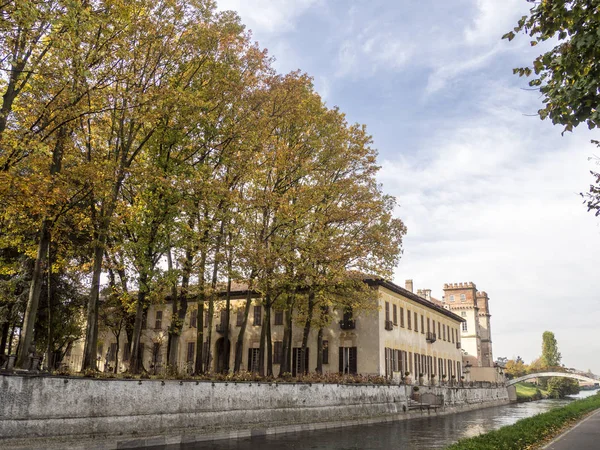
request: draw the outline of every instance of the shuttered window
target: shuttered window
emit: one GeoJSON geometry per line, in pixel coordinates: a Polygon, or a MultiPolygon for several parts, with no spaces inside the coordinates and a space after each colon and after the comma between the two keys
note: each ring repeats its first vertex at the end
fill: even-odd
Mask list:
{"type": "Polygon", "coordinates": [[[237,312],[236,319],[236,325],[237,327],[241,327],[243,323],[244,317],[244,311],[241,311],[241,310],[237,312]]]}
{"type": "Polygon", "coordinates": [[[405,326],[404,319],[404,311],[403,307],[400,307],[400,326],[403,327],[405,326]]]}
{"type": "Polygon", "coordinates": [[[162,320],[163,312],[161,311],[156,311],[155,318],[155,327],[154,325],[155,330],[160,330],[162,327],[162,320]]]}
{"type": "Polygon", "coordinates": [[[421,333],[424,334],[425,332],[425,327],[424,322],[425,324],[424,318],[423,314],[422,316],[421,314],[421,333]]]}
{"type": "Polygon", "coordinates": [[[283,322],[284,314],[282,310],[277,310],[279,311],[275,311],[274,320],[274,325],[283,325],[283,322]]]}
{"type": "Polygon", "coordinates": [[[195,309],[191,311],[190,318],[190,327],[193,328],[197,328],[198,309],[195,309]]]}
{"type": "Polygon", "coordinates": [[[322,347],[323,345],[322,362],[324,364],[329,364],[329,345],[328,340],[323,340],[322,347]]]}
{"type": "Polygon", "coordinates": [[[249,348],[248,351],[248,371],[252,373],[256,373],[259,372],[259,361],[260,349],[258,348],[249,348]]]}
{"type": "Polygon", "coordinates": [[[262,324],[262,306],[260,305],[256,305],[254,306],[254,310],[253,325],[256,326],[261,326],[262,324]]]}
{"type": "Polygon", "coordinates": [[[414,313],[414,331],[417,332],[418,332],[418,315],[415,311],[414,313]]]}
{"type": "Polygon", "coordinates": [[[394,325],[398,325],[397,314],[397,305],[394,304],[393,307],[393,323],[394,325]]]}
{"type": "Polygon", "coordinates": [[[186,362],[189,364],[193,364],[195,359],[195,342],[189,342],[187,343],[186,362]]]}
{"type": "Polygon", "coordinates": [[[273,358],[273,364],[281,364],[283,359],[283,342],[281,341],[275,341],[273,345],[274,345],[273,358]]]}
{"type": "Polygon", "coordinates": [[[386,322],[390,320],[390,306],[389,302],[385,302],[385,320],[386,322]]]}
{"type": "Polygon", "coordinates": [[[339,372],[347,374],[357,374],[357,347],[339,347],[339,372]]]}
{"type": "Polygon", "coordinates": [[[407,310],[407,326],[408,330],[411,330],[412,328],[412,320],[411,311],[409,310],[407,310]]]}

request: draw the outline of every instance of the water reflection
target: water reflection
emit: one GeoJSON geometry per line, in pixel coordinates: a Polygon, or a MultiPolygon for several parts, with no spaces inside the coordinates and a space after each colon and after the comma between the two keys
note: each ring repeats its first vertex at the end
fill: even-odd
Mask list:
{"type": "MultiPolygon", "coordinates": [[[[408,421],[363,426],[256,438],[234,441],[220,441],[167,447],[171,449],[202,450],[206,449],[223,450],[248,450],[252,449],[269,450],[292,449],[336,450],[389,449],[428,449],[443,448],[463,438],[473,436],[514,423],[520,419],[532,416],[566,404],[572,400],[545,400],[536,402],[509,405],[439,417],[425,417],[408,421]]],[[[584,391],[575,397],[581,398],[595,393],[595,391],[584,391]]]]}

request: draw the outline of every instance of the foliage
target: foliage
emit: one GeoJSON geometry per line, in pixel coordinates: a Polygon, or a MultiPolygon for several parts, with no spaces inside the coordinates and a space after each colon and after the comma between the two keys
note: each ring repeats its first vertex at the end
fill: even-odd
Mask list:
{"type": "Polygon", "coordinates": [[[563,398],[569,395],[573,395],[579,393],[580,390],[578,381],[573,379],[560,377],[552,377],[548,382],[547,386],[548,396],[552,398],[563,398]]]}
{"type": "Polygon", "coordinates": [[[517,378],[525,375],[528,371],[528,367],[521,358],[517,358],[517,360],[508,360],[505,364],[504,372],[509,379],[517,378]]]}
{"type": "Polygon", "coordinates": [[[566,406],[528,418],[520,420],[516,423],[482,435],[462,440],[452,446],[446,447],[450,450],[495,450],[499,449],[512,450],[519,450],[531,448],[557,435],[567,426],[572,424],[589,412],[600,408],[600,395],[595,395],[585,399],[576,401],[566,406]]]}
{"type": "Polygon", "coordinates": [[[555,337],[553,332],[549,331],[544,331],[542,338],[542,350],[541,361],[545,369],[559,366],[561,361],[561,355],[558,349],[558,345],[555,337]]]}

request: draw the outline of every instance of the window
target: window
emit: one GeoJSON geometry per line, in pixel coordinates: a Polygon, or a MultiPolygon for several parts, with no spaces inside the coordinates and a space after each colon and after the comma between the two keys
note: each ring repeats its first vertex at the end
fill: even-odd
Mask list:
{"type": "Polygon", "coordinates": [[[357,347],[339,347],[339,372],[346,374],[357,374],[357,347]]]}
{"type": "Polygon", "coordinates": [[[410,330],[412,329],[412,325],[411,321],[412,321],[411,311],[409,310],[407,310],[407,326],[408,330],[410,330]]]}
{"type": "Polygon", "coordinates": [[[323,340],[322,345],[322,363],[325,364],[329,364],[329,353],[328,340],[323,340]]]}
{"type": "Polygon", "coordinates": [[[397,313],[397,306],[395,303],[393,306],[393,321],[394,325],[398,326],[397,313]]]}
{"type": "Polygon", "coordinates": [[[283,359],[283,341],[275,341],[274,343],[273,360],[273,364],[281,364],[283,359]]]}
{"type": "Polygon", "coordinates": [[[432,330],[434,334],[436,331],[436,324],[435,320],[432,319],[432,330]]]}
{"type": "Polygon", "coordinates": [[[430,318],[427,318],[427,332],[430,333],[431,329],[430,330],[431,326],[430,328],[431,325],[430,318]]]}
{"type": "Polygon", "coordinates": [[[147,329],[147,314],[145,311],[142,316],[142,322],[141,327],[143,330],[147,329]]]}
{"type": "Polygon", "coordinates": [[[455,301],[454,296],[454,295],[450,295],[449,298],[450,302],[454,302],[455,301]]]}
{"type": "Polygon", "coordinates": [[[417,332],[418,332],[418,315],[415,311],[414,313],[414,331],[417,332]]]}
{"type": "Polygon", "coordinates": [[[445,324],[442,326],[443,330],[443,339],[445,342],[446,338],[446,326],[445,324]]]}
{"type": "Polygon", "coordinates": [[[465,294],[461,294],[460,297],[461,302],[466,302],[466,296],[465,294]]]}
{"type": "Polygon", "coordinates": [[[117,353],[118,348],[117,343],[111,343],[109,347],[108,360],[111,361],[115,361],[117,353]]]}
{"type": "Polygon", "coordinates": [[[461,317],[467,317],[467,315],[466,311],[462,311],[461,313],[461,317]]]}
{"type": "Polygon", "coordinates": [[[422,314],[421,317],[421,333],[424,334],[425,332],[424,320],[424,316],[422,314]]]}
{"type": "Polygon", "coordinates": [[[195,342],[188,342],[187,344],[186,361],[189,365],[194,363],[195,351],[195,342]]]}
{"type": "Polygon", "coordinates": [[[130,345],[129,343],[125,343],[124,348],[124,353],[123,357],[124,361],[129,361],[130,356],[131,352],[130,345]]]}
{"type": "Polygon", "coordinates": [[[464,332],[468,331],[467,324],[467,322],[463,322],[462,325],[462,331],[464,332]]]}
{"type": "Polygon", "coordinates": [[[152,355],[152,359],[155,365],[156,364],[160,364],[162,361],[162,359],[161,344],[157,342],[153,344],[152,355]]]}
{"type": "Polygon", "coordinates": [[[257,305],[255,306],[254,307],[254,320],[253,325],[256,326],[261,326],[262,324],[262,307],[261,305],[257,305]]]}
{"type": "Polygon", "coordinates": [[[408,360],[407,358],[408,364],[408,371],[412,374],[414,375],[413,368],[413,363],[412,352],[408,352],[408,360]]]}
{"type": "Polygon", "coordinates": [[[244,311],[241,310],[237,312],[236,317],[236,325],[237,327],[241,327],[243,323],[244,319],[244,311]]]}
{"type": "Polygon", "coordinates": [[[442,323],[438,322],[438,331],[437,335],[438,334],[437,338],[440,339],[441,339],[441,324],[442,323]]]}
{"type": "Polygon", "coordinates": [[[404,311],[403,307],[400,307],[400,326],[403,327],[405,326],[404,321],[404,311]]]}
{"type": "Polygon", "coordinates": [[[276,310],[275,313],[274,321],[274,325],[283,325],[283,322],[284,314],[282,310],[276,310]]]}
{"type": "Polygon", "coordinates": [[[208,328],[209,316],[208,312],[206,310],[204,313],[204,328],[208,328]]]}
{"type": "Polygon", "coordinates": [[[155,320],[155,330],[158,330],[162,328],[162,320],[163,312],[161,311],[156,311],[155,320]]]}
{"type": "Polygon", "coordinates": [[[248,371],[252,373],[256,373],[259,372],[259,361],[260,349],[258,348],[249,348],[248,351],[248,371]]]}
{"type": "Polygon", "coordinates": [[[209,351],[209,343],[208,341],[204,341],[203,344],[203,361],[205,366],[208,366],[210,358],[209,351]]]}
{"type": "Polygon", "coordinates": [[[197,328],[198,309],[195,309],[191,311],[190,320],[190,327],[193,328],[197,328]]]}
{"type": "Polygon", "coordinates": [[[455,330],[456,329],[452,328],[452,343],[455,343],[455,330]]]}
{"type": "Polygon", "coordinates": [[[389,302],[385,302],[385,320],[387,323],[390,319],[390,313],[389,302]]]}

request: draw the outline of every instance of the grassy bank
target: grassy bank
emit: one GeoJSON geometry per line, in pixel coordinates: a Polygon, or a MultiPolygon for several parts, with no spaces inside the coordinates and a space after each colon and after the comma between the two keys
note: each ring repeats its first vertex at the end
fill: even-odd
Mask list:
{"type": "Polygon", "coordinates": [[[515,384],[517,396],[517,401],[520,402],[539,400],[548,396],[547,391],[541,389],[536,385],[532,383],[523,382],[515,384]]]}
{"type": "Polygon", "coordinates": [[[556,436],[566,428],[576,422],[589,412],[600,408],[600,395],[597,394],[582,400],[575,401],[563,407],[525,419],[520,420],[513,425],[507,426],[476,437],[462,440],[446,449],[448,450],[513,450],[534,449],[543,443],[556,436]]]}

